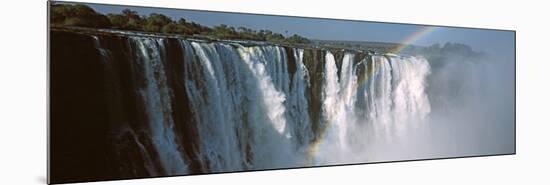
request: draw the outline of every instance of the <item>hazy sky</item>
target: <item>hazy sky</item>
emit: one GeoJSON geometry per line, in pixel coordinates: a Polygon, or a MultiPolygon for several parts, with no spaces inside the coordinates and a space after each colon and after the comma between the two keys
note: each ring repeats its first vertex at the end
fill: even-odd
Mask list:
{"type": "MultiPolygon", "coordinates": [[[[189,21],[193,21],[197,23],[211,27],[216,25],[223,24],[235,27],[242,26],[256,30],[265,29],[280,33],[287,35],[298,34],[312,39],[333,40],[368,41],[389,42],[399,43],[410,35],[423,28],[423,26],[406,24],[395,24],[355,21],[350,21],[304,18],[245,14],[233,13],[226,13],[172,9],[152,8],[122,6],[112,5],[87,4],[97,11],[104,14],[113,13],[119,13],[124,9],[129,8],[143,15],[148,15],[151,13],[161,13],[171,17],[176,20],[182,17],[189,21]]],[[[421,45],[430,45],[436,43],[456,42],[470,45],[475,51],[483,51],[500,58],[513,59],[514,55],[514,33],[509,31],[500,31],[496,30],[441,27],[417,40],[414,44],[421,45]]]]}

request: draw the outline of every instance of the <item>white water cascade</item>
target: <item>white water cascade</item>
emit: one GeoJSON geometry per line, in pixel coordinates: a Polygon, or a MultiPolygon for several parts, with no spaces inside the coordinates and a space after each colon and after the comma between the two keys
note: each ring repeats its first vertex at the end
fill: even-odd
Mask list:
{"type": "Polygon", "coordinates": [[[348,158],[363,154],[369,139],[376,137],[390,138],[413,122],[422,120],[430,113],[430,105],[424,92],[426,76],[430,73],[429,63],[424,58],[372,56],[372,61],[366,58],[355,64],[355,54],[345,53],[341,61],[337,61],[331,52],[326,52],[323,68],[323,79],[311,79],[306,66],[303,62],[304,49],[294,49],[292,56],[296,70],[294,74],[288,73],[289,62],[285,48],[274,46],[255,46],[249,47],[237,44],[190,42],[182,41],[188,55],[198,57],[185,59],[187,90],[197,116],[201,146],[200,157],[211,171],[223,171],[288,167],[296,167],[306,164],[305,159],[314,155],[312,165],[340,163],[349,163],[348,158]],[[322,129],[316,133],[312,129],[306,90],[313,83],[322,83],[321,101],[322,105],[320,113],[322,129]],[[358,68],[361,64],[366,69],[370,68],[371,74],[364,73],[365,77],[358,77],[358,68]],[[357,112],[358,99],[368,103],[364,112],[357,112]],[[319,147],[311,155],[307,152],[314,144],[319,142],[319,147]],[[319,135],[318,141],[314,141],[314,135],[319,135]],[[341,64],[339,69],[337,63],[341,64]]]}
{"type": "Polygon", "coordinates": [[[187,165],[180,152],[176,143],[174,130],[172,130],[174,123],[171,113],[172,113],[171,107],[172,99],[171,90],[167,85],[162,53],[164,50],[163,39],[158,39],[142,38],[138,37],[130,40],[137,45],[136,58],[136,63],[141,66],[146,80],[144,87],[138,90],[145,104],[145,108],[149,119],[150,135],[152,138],[152,142],[158,153],[162,166],[167,174],[178,174],[187,173],[187,165]]]}
{"type": "Polygon", "coordinates": [[[403,58],[397,57],[373,56],[370,65],[364,60],[356,64],[352,64],[353,54],[346,53],[343,58],[339,77],[337,71],[338,69],[333,55],[327,51],[325,67],[325,76],[323,83],[323,111],[326,123],[326,135],[320,143],[314,158],[314,164],[343,164],[368,162],[370,158],[368,145],[376,141],[393,139],[400,136],[400,132],[410,125],[420,124],[430,112],[430,105],[425,90],[426,84],[425,80],[430,71],[429,63],[424,58],[411,57],[403,58]],[[357,70],[361,66],[373,72],[364,74],[368,76],[358,76],[357,70]],[[365,109],[356,110],[359,102],[363,102],[365,109]]]}
{"type": "MultiPolygon", "coordinates": [[[[161,38],[136,37],[130,39],[136,70],[144,81],[137,90],[148,118],[149,135],[164,172],[170,175],[197,172],[219,172],[296,167],[369,162],[373,157],[369,147],[373,142],[398,138],[403,130],[422,124],[430,112],[430,103],[425,92],[427,76],[430,72],[430,66],[424,57],[411,57],[372,55],[362,55],[347,51],[337,54],[330,51],[305,49],[268,45],[250,45],[228,42],[206,42],[177,39],[176,48],[183,53],[176,61],[167,61],[168,51],[167,41],[161,38]],[[176,96],[173,83],[180,80],[184,84],[181,91],[185,94],[193,122],[177,122],[173,115],[180,114],[174,109],[176,96]],[[181,64],[181,75],[176,77],[168,75],[168,62],[181,64]],[[193,128],[193,136],[181,137],[181,128],[193,128]],[[180,142],[192,142],[190,146],[182,147],[180,142]],[[193,124],[193,127],[183,127],[177,124],[193,124]],[[312,52],[322,53],[314,59],[312,52]],[[188,141],[181,138],[193,139],[188,141]]],[[[135,135],[137,146],[142,146],[141,142],[135,135]]]]}

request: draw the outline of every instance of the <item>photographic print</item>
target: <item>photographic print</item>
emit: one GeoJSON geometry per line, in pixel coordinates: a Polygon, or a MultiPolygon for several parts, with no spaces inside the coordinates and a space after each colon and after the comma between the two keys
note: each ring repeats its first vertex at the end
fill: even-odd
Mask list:
{"type": "Polygon", "coordinates": [[[515,154],[515,31],[491,29],[360,21],[163,8],[53,1],[49,1],[49,184],[253,171],[450,158],[515,154]]]}

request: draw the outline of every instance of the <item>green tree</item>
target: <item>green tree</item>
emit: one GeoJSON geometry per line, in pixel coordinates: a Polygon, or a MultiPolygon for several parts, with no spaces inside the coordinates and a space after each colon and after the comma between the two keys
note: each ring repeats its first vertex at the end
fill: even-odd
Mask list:
{"type": "MultiPolygon", "coordinates": [[[[223,24],[210,28],[194,22],[189,22],[183,18],[174,21],[169,17],[163,14],[153,13],[148,16],[141,16],[136,12],[126,8],[117,14],[109,14],[106,16],[96,12],[91,8],[85,5],[59,4],[54,3],[51,8],[51,26],[74,26],[96,28],[109,28],[125,30],[144,31],[158,33],[166,33],[188,35],[202,34],[222,39],[236,39],[266,41],[280,43],[311,43],[308,39],[295,34],[287,38],[283,34],[277,33],[267,30],[261,30],[257,31],[246,27],[240,27],[236,28],[223,24]]],[[[446,45],[451,48],[465,50],[464,47],[453,45],[446,45]]],[[[284,32],[288,35],[288,30],[284,32]]]]}
{"type": "Polygon", "coordinates": [[[172,22],[173,22],[170,18],[162,14],[152,13],[145,19],[145,23],[142,28],[144,30],[142,31],[155,32],[160,32],[163,27],[168,24],[172,22]]]}
{"type": "Polygon", "coordinates": [[[169,23],[163,26],[161,30],[164,33],[182,33],[178,31],[178,25],[172,22],[173,23],[169,23]]]}
{"type": "Polygon", "coordinates": [[[84,5],[80,5],[61,4],[57,5],[52,5],[51,10],[51,21],[52,25],[57,26],[77,26],[82,27],[105,28],[111,26],[109,19],[105,16],[96,12],[91,8],[84,5]]]}
{"type": "Polygon", "coordinates": [[[300,36],[296,34],[295,34],[285,40],[288,42],[293,43],[299,43],[306,44],[311,42],[306,38],[300,36]]]}

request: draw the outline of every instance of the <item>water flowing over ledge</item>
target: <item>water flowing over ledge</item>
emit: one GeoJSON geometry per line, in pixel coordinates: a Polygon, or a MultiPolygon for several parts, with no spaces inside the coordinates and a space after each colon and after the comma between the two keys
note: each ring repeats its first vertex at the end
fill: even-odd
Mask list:
{"type": "MultiPolygon", "coordinates": [[[[369,145],[375,140],[391,140],[399,135],[402,130],[421,124],[431,111],[430,103],[425,92],[427,75],[431,72],[428,60],[418,56],[381,55],[366,51],[341,50],[273,45],[262,43],[223,41],[210,41],[173,37],[157,37],[152,35],[103,32],[90,33],[84,32],[52,31],[52,98],[60,99],[59,104],[52,105],[52,121],[59,127],[74,131],[85,130],[94,134],[73,137],[86,137],[81,144],[94,146],[88,148],[98,155],[87,166],[108,169],[105,174],[115,174],[116,178],[176,175],[341,164],[373,161],[374,157],[369,152],[369,145]],[[76,92],[80,98],[88,99],[76,103],[72,97],[76,92]],[[87,126],[70,125],[74,121],[87,126]]],[[[75,160],[60,164],[61,168],[71,169],[81,153],[73,153],[75,160]]],[[[57,174],[54,168],[52,176],[57,174]]]]}

